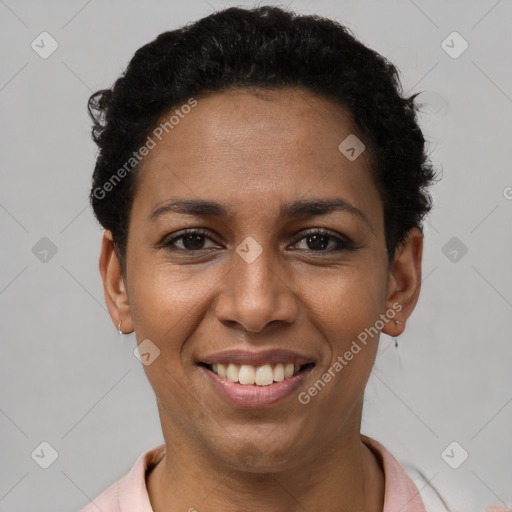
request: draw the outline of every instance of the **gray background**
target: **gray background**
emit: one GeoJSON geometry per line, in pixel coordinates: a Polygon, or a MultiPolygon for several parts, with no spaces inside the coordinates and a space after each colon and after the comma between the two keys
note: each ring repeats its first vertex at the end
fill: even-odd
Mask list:
{"type": "MultiPolygon", "coordinates": [[[[0,361],[0,511],[76,511],[128,471],[140,453],[163,442],[154,396],[134,352],[135,335],[119,336],[106,311],[98,266],[101,232],[86,201],[97,148],[91,139],[85,102],[92,91],[112,85],[137,48],[164,32],[229,5],[254,5],[210,0],[124,2],[0,0],[1,68],[0,72],[1,154],[0,224],[2,233],[0,283],[2,354],[0,361]],[[30,46],[43,30],[49,32],[60,46],[48,59],[41,58],[30,46]],[[59,453],[49,469],[42,469],[30,455],[45,440],[59,453]],[[56,254],[41,252],[48,244],[46,237],[56,246],[56,254]]],[[[421,125],[429,142],[431,159],[444,176],[434,189],[435,208],[426,227],[422,294],[396,350],[390,338],[382,334],[378,358],[367,388],[362,431],[384,444],[409,471],[415,465],[436,486],[454,511],[482,512],[488,504],[512,506],[512,375],[511,368],[512,258],[512,176],[510,164],[512,75],[510,64],[512,8],[510,0],[457,1],[453,0],[321,1],[293,1],[289,5],[297,11],[334,17],[352,29],[358,38],[400,66],[405,92],[425,91],[421,125]],[[441,43],[456,30],[470,45],[457,59],[447,54],[441,43]],[[455,440],[458,444],[450,455],[452,461],[460,460],[463,447],[470,457],[455,470],[446,463],[441,453],[455,440]]],[[[458,52],[462,41],[445,42],[458,52]]]]}

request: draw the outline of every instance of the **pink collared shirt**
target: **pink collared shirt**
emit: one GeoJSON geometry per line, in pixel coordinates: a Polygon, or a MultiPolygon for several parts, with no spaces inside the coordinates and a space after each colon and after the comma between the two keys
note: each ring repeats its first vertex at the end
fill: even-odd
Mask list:
{"type": "MultiPolygon", "coordinates": [[[[141,454],[131,469],[126,475],[106,489],[80,512],[153,512],[149,499],[145,480],[146,470],[156,464],[165,453],[165,443],[141,454]]],[[[405,472],[393,455],[381,444],[367,436],[361,434],[361,440],[370,448],[382,465],[385,477],[385,492],[383,512],[426,512],[425,508],[417,487],[405,472]]]]}

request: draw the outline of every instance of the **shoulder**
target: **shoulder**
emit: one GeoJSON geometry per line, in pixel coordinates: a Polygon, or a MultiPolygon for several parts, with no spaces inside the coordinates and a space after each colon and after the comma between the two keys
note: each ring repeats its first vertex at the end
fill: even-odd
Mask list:
{"type": "Polygon", "coordinates": [[[98,512],[99,509],[103,512],[122,512],[134,510],[138,512],[152,512],[147,491],[145,475],[146,475],[146,470],[158,462],[165,452],[165,443],[142,453],[136,460],[134,464],[127,474],[107,488],[79,512],[98,512]]]}
{"type": "Polygon", "coordinates": [[[125,477],[123,478],[114,483],[107,488],[99,495],[81,510],[79,512],[97,512],[99,509],[103,512],[119,512],[118,501],[119,491],[121,483],[125,477]]]}
{"type": "Polygon", "coordinates": [[[399,509],[403,512],[449,512],[444,503],[437,493],[429,484],[427,480],[420,471],[413,471],[414,468],[402,466],[389,450],[381,443],[365,435],[361,435],[361,439],[373,452],[383,469],[385,477],[385,495],[384,512],[399,509]]]}
{"type": "MultiPolygon", "coordinates": [[[[422,504],[418,506],[418,511],[425,512],[453,512],[457,510],[478,510],[484,512],[512,512],[505,507],[480,506],[482,508],[475,508],[476,501],[481,501],[467,489],[447,492],[440,492],[438,484],[439,478],[433,483],[439,471],[429,477],[427,471],[415,464],[403,461],[399,462],[382,444],[374,439],[361,435],[362,441],[373,450],[383,466],[386,480],[386,499],[391,499],[394,504],[396,500],[400,504],[403,497],[416,495],[422,504]]],[[[388,512],[386,506],[383,512],[388,512]]],[[[417,512],[413,506],[412,511],[417,512]]],[[[395,510],[392,506],[389,510],[395,510]]]]}
{"type": "Polygon", "coordinates": [[[455,510],[455,509],[451,507],[450,508],[446,498],[441,495],[432,482],[433,478],[428,479],[427,477],[421,469],[408,463],[402,463],[402,467],[414,483],[420,492],[427,512],[449,512],[455,510]]]}

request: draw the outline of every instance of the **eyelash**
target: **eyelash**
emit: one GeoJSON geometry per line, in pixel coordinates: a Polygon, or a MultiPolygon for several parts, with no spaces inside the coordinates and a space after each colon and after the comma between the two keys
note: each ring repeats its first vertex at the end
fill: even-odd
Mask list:
{"type": "MultiPolygon", "coordinates": [[[[319,235],[327,237],[331,240],[334,240],[337,245],[335,249],[327,250],[315,250],[311,249],[307,251],[320,254],[323,253],[329,254],[334,252],[347,251],[353,251],[357,248],[353,244],[341,238],[334,235],[329,231],[322,228],[316,228],[303,233],[301,237],[292,245],[294,245],[302,241],[310,235],[319,235]]],[[[198,228],[194,228],[192,229],[187,229],[167,240],[165,240],[161,243],[161,247],[170,250],[175,250],[192,254],[193,253],[197,254],[209,250],[207,249],[190,250],[177,248],[173,245],[177,241],[183,239],[188,235],[201,235],[215,242],[209,235],[208,231],[198,228]]]]}

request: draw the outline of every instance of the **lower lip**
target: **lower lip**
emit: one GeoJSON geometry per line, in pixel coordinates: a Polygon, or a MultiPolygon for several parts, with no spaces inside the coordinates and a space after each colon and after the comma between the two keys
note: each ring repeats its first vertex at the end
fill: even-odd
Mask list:
{"type": "Polygon", "coordinates": [[[303,371],[294,376],[266,386],[250,385],[244,385],[237,382],[232,382],[216,374],[212,371],[200,365],[201,369],[217,391],[230,403],[240,407],[249,408],[257,408],[272,405],[290,396],[299,388],[310,372],[315,367],[309,367],[303,371]]]}

